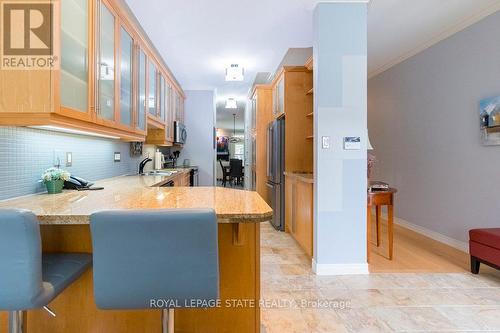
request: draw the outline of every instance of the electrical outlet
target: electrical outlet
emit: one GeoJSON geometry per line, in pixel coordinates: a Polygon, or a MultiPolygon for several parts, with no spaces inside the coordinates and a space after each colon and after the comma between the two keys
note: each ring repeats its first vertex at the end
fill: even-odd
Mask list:
{"type": "Polygon", "coordinates": [[[72,165],[72,152],[66,152],[66,167],[71,167],[72,165]]]}
{"type": "Polygon", "coordinates": [[[121,153],[119,152],[114,152],[114,162],[120,162],[121,160],[121,153]]]}

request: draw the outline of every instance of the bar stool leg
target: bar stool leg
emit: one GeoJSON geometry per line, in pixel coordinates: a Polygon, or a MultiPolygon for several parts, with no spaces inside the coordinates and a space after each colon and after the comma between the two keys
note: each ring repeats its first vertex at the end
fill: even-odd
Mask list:
{"type": "Polygon", "coordinates": [[[163,310],[162,311],[162,333],[173,333],[175,332],[174,323],[174,309],[165,309],[163,310]]]}
{"type": "Polygon", "coordinates": [[[23,312],[21,311],[10,311],[9,314],[9,333],[23,333],[23,312]]]}

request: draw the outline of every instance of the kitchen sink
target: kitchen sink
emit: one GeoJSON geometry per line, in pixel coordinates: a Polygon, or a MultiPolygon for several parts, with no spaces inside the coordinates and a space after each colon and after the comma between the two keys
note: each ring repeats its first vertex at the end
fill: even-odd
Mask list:
{"type": "Polygon", "coordinates": [[[167,176],[167,177],[172,175],[177,172],[172,172],[168,171],[168,172],[161,171],[155,172],[157,171],[152,171],[145,173],[141,174],[135,173],[137,174],[128,174],[125,176],[139,176],[137,175],[144,176],[167,176]]]}
{"type": "Polygon", "coordinates": [[[171,172],[157,171],[151,171],[147,173],[145,173],[145,175],[154,176],[170,176],[174,173],[171,172]]]}

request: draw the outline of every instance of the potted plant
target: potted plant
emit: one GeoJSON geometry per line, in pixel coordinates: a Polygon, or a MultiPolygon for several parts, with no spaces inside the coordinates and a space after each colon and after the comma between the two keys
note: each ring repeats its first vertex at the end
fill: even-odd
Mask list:
{"type": "Polygon", "coordinates": [[[48,193],[51,194],[61,193],[64,185],[64,181],[70,179],[70,173],[62,169],[57,168],[53,167],[46,170],[42,175],[41,181],[46,185],[48,193]]]}

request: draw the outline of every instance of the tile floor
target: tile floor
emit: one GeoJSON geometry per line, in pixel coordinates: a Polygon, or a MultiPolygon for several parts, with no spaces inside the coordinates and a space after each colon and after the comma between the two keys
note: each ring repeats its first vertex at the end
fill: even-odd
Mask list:
{"type": "Polygon", "coordinates": [[[476,332],[481,331],[500,332],[500,275],[487,270],[476,276],[469,273],[379,273],[367,275],[321,277],[313,275],[310,266],[310,261],[290,235],[276,231],[267,223],[263,223],[261,229],[261,263],[262,333],[319,332],[476,332]]]}

